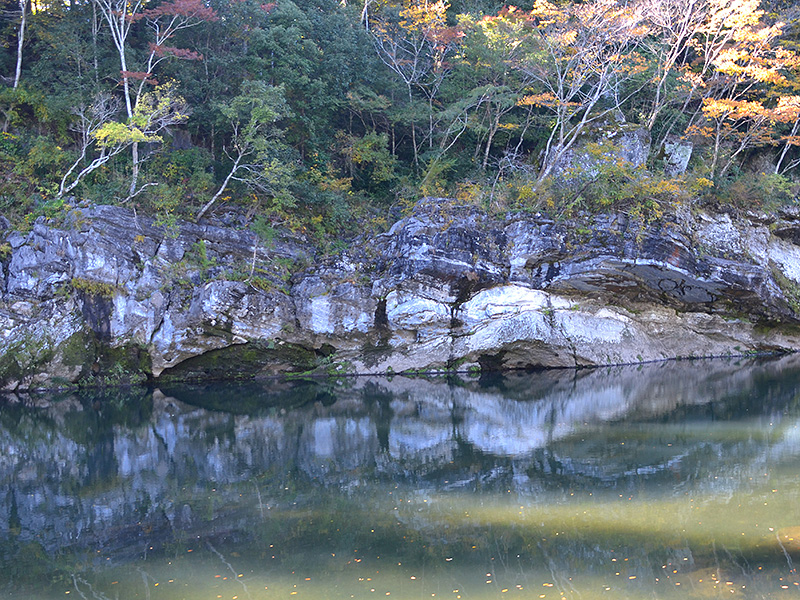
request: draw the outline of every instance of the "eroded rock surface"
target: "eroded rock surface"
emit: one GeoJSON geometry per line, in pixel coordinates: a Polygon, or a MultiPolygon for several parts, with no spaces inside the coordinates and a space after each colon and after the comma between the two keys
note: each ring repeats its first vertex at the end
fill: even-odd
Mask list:
{"type": "Polygon", "coordinates": [[[297,373],[381,373],[425,370],[595,366],[675,358],[800,349],[800,215],[789,209],[776,216],[756,215],[737,221],[726,215],[687,214],[647,226],[616,213],[557,222],[540,215],[519,215],[499,221],[473,208],[453,208],[451,200],[428,198],[384,234],[362,240],[341,256],[320,260],[302,239],[284,233],[267,242],[247,230],[206,224],[181,223],[167,230],[123,207],[81,207],[59,226],[40,220],[29,233],[1,229],[0,382],[5,389],[66,385],[80,381],[114,383],[148,378],[195,379],[297,373]]]}

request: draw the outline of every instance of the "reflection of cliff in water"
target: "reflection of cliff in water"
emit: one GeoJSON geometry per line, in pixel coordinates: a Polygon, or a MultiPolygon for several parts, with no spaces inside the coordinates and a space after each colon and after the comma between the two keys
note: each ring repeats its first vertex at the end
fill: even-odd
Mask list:
{"type": "Polygon", "coordinates": [[[242,503],[243,490],[266,506],[300,498],[305,488],[365,489],[387,480],[407,489],[508,488],[525,495],[548,488],[625,486],[626,482],[671,481],[729,494],[731,486],[746,485],[747,474],[800,454],[796,425],[800,357],[791,356],[759,361],[702,361],[580,371],[554,371],[454,382],[401,378],[356,378],[339,387],[326,382],[261,386],[182,388],[128,395],[70,396],[36,409],[10,403],[0,408],[0,540],[37,541],[49,551],[76,545],[86,547],[98,540],[139,552],[153,541],[153,532],[191,531],[201,521],[221,522],[242,503]],[[744,429],[752,420],[763,421],[769,440],[744,429]],[[683,420],[670,425],[675,413],[683,420]]]}

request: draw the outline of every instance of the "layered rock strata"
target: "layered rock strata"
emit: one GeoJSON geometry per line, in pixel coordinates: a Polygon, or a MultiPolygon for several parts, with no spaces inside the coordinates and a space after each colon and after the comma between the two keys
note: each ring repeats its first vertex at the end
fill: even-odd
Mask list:
{"type": "Polygon", "coordinates": [[[554,221],[542,215],[516,215],[499,219],[443,199],[425,199],[386,233],[361,241],[339,256],[320,258],[303,239],[283,233],[266,240],[235,226],[183,223],[167,228],[124,207],[88,206],[73,210],[60,226],[40,219],[28,233],[0,230],[0,347],[0,384],[8,389],[160,379],[200,379],[307,373],[395,373],[413,371],[595,366],[667,359],[800,349],[800,213],[795,211],[733,219],[727,215],[683,214],[656,224],[639,224],[620,214],[598,215],[577,220],[554,221]]]}

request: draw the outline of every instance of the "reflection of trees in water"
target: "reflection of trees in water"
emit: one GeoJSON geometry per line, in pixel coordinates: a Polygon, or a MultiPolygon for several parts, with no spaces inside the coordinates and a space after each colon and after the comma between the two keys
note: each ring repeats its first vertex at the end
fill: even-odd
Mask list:
{"type": "MultiPolygon", "coordinates": [[[[748,478],[800,453],[800,438],[788,434],[797,410],[800,369],[794,356],[751,363],[701,361],[580,371],[553,371],[471,381],[359,378],[337,388],[332,382],[271,385],[273,392],[257,385],[192,388],[100,396],[74,395],[34,410],[11,404],[0,409],[0,538],[5,540],[3,564],[32,542],[51,555],[77,545],[87,548],[98,541],[125,556],[135,556],[147,544],[161,544],[213,527],[236,528],[258,507],[258,513],[343,497],[349,508],[357,497],[368,507],[389,482],[404,490],[482,493],[510,490],[525,497],[582,490],[639,490],[664,486],[725,497],[748,487],[748,478]]],[[[540,559],[565,561],[593,550],[589,539],[561,540],[553,548],[535,537],[543,532],[505,529],[501,538],[509,553],[537,547],[540,559]]],[[[640,540],[628,551],[646,552],[646,564],[667,560],[662,550],[640,540]]],[[[423,515],[403,522],[407,529],[439,540],[423,515]]],[[[608,543],[597,550],[604,557],[618,535],[610,531],[608,543]]]]}

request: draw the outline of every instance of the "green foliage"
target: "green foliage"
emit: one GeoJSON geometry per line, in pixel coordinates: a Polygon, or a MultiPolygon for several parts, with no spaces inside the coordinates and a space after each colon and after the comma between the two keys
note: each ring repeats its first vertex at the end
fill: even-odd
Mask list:
{"type": "Polygon", "coordinates": [[[722,181],[718,188],[718,192],[711,200],[725,204],[729,204],[744,209],[774,210],[782,206],[794,203],[800,195],[800,182],[794,181],[784,175],[762,172],[758,173],[734,172],[732,176],[722,181]]]}
{"type": "Polygon", "coordinates": [[[267,248],[271,248],[274,244],[275,239],[277,232],[269,219],[262,215],[258,215],[249,226],[250,230],[257,234],[267,248]]]}
{"type": "Polygon", "coordinates": [[[180,216],[189,218],[192,213],[191,206],[209,194],[214,187],[213,168],[214,160],[206,149],[198,147],[177,150],[167,147],[155,154],[145,167],[144,178],[158,183],[155,189],[151,189],[142,197],[152,213],[163,220],[165,214],[178,212],[180,216]]]}
{"type": "Polygon", "coordinates": [[[279,216],[289,216],[298,205],[292,191],[292,186],[295,174],[293,165],[289,164],[277,157],[271,157],[263,163],[259,174],[264,190],[271,196],[269,204],[270,210],[279,216]]]}
{"type": "Polygon", "coordinates": [[[27,143],[27,154],[16,163],[15,172],[29,181],[41,196],[46,197],[54,195],[58,189],[58,176],[69,162],[69,156],[53,139],[47,136],[38,136],[27,143]]]}
{"type": "Polygon", "coordinates": [[[388,134],[373,131],[361,136],[356,136],[341,132],[337,133],[338,151],[343,157],[346,169],[349,173],[353,187],[357,190],[363,190],[374,193],[386,190],[386,185],[395,180],[396,176],[395,172],[397,160],[390,152],[388,134]]]}
{"type": "Polygon", "coordinates": [[[447,195],[448,181],[447,175],[456,165],[458,159],[452,158],[447,158],[435,157],[427,163],[419,188],[419,193],[423,196],[443,196],[447,195]]]}
{"type": "MultiPolygon", "coordinates": [[[[120,102],[120,59],[105,22],[96,30],[92,3],[49,4],[31,15],[21,87],[0,86],[0,210],[15,222],[29,227],[35,215],[60,216],[69,210],[50,201],[58,193],[100,203],[131,202],[174,236],[177,219],[227,206],[304,233],[327,247],[331,239],[385,216],[387,207],[427,196],[449,196],[491,210],[545,210],[561,214],[615,208],[650,220],[695,191],[710,201],[768,210],[797,198],[797,120],[789,100],[797,88],[797,29],[787,14],[747,15],[740,30],[755,34],[763,26],[783,21],[791,24],[764,41],[761,55],[749,36],[726,37],[731,25],[724,23],[716,34],[701,28],[686,34],[672,64],[664,61],[673,45],[668,22],[656,26],[649,4],[581,2],[529,3],[532,13],[480,0],[434,4],[415,1],[370,3],[365,28],[360,5],[332,0],[290,0],[265,4],[257,0],[213,1],[219,18],[176,33],[169,44],[194,51],[182,60],[164,59],[151,74],[139,73],[151,52],[152,33],[144,19],[133,19],[125,44],[135,105],[133,119],[115,102],[86,139],[86,110],[101,93],[120,102]],[[571,188],[542,172],[547,150],[611,108],[650,129],[655,149],[666,136],[680,136],[693,125],[695,149],[712,148],[712,156],[737,158],[714,188],[690,187],[706,176],[702,160],[695,159],[692,175],[671,181],[657,174],[609,162],[590,175],[591,185],[571,188]],[[757,123],[757,111],[743,114],[726,136],[715,135],[703,113],[705,100],[759,101],[772,118],[757,123]],[[783,149],[784,176],[753,172],[755,161],[772,162],[783,149]],[[703,49],[714,44],[717,50],[745,52],[726,67],[703,49]],[[80,176],[70,190],[59,189],[64,173],[80,176]],[[181,127],[181,143],[170,148],[170,128],[181,127]],[[777,47],[791,53],[776,72],[777,47]],[[751,65],[761,65],[772,76],[760,78],[751,65]],[[135,144],[139,153],[135,166],[129,146],[135,144]],[[137,171],[139,184],[130,190],[132,172],[137,171]]],[[[0,30],[3,48],[0,61],[12,73],[16,27],[0,30]]],[[[701,24],[704,14],[686,20],[701,24]]]]}
{"type": "Polygon", "coordinates": [[[356,82],[371,81],[377,69],[370,43],[358,21],[358,14],[335,0],[286,0],[278,3],[267,15],[264,24],[251,31],[245,63],[249,72],[262,74],[264,79],[285,86],[287,101],[295,117],[287,124],[286,140],[304,154],[325,153],[334,137],[334,132],[346,103],[346,95],[356,82]]]}
{"type": "Polygon", "coordinates": [[[22,135],[0,134],[0,210],[15,223],[26,218],[30,220],[39,207],[58,190],[58,174],[65,164],[69,162],[69,155],[50,136],[33,134],[27,130],[23,130],[22,135]]]}
{"type": "Polygon", "coordinates": [[[231,131],[231,139],[224,152],[228,160],[225,166],[226,175],[216,192],[197,214],[197,219],[202,218],[230,186],[248,188],[255,194],[270,197],[272,210],[281,214],[296,206],[289,189],[294,173],[291,162],[286,160],[287,149],[279,139],[284,131],[276,125],[277,121],[289,115],[283,88],[269,85],[262,81],[244,81],[241,92],[229,101],[218,106],[223,125],[231,131]]]}
{"type": "Polygon", "coordinates": [[[278,120],[290,114],[285,99],[285,88],[270,85],[263,81],[254,80],[242,81],[241,92],[229,101],[219,105],[219,111],[243,143],[256,144],[262,140],[274,137],[278,132],[272,128],[278,120]]]}
{"type": "Polygon", "coordinates": [[[201,277],[206,281],[209,277],[209,271],[217,265],[217,258],[209,255],[205,240],[202,239],[192,245],[191,250],[187,257],[189,262],[197,266],[200,270],[201,277]]]}
{"type": "Polygon", "coordinates": [[[384,183],[393,179],[396,159],[388,150],[388,134],[371,132],[359,139],[353,140],[350,158],[355,165],[362,169],[369,169],[369,182],[384,183]]]}
{"type": "Polygon", "coordinates": [[[10,133],[0,131],[0,158],[12,158],[18,153],[18,137],[10,133]]]}
{"type": "Polygon", "coordinates": [[[176,94],[176,86],[174,82],[169,82],[156,87],[153,92],[144,93],[135,106],[131,120],[125,123],[111,121],[102,125],[93,135],[100,146],[109,148],[117,146],[126,146],[136,143],[153,143],[162,141],[162,137],[154,133],[162,128],[161,123],[168,119],[170,123],[179,123],[188,119],[188,114],[185,110],[183,98],[176,94]]]}
{"type": "Polygon", "coordinates": [[[129,157],[120,155],[111,160],[106,166],[95,171],[83,180],[79,186],[73,192],[80,198],[99,204],[115,204],[125,197],[127,187],[129,183],[127,169],[129,162],[129,157]]]}
{"type": "Polygon", "coordinates": [[[0,87],[0,126],[3,132],[7,132],[11,128],[17,128],[49,122],[49,115],[43,94],[26,86],[21,86],[15,89],[7,87],[0,87]]]}
{"type": "Polygon", "coordinates": [[[154,217],[154,225],[163,229],[166,236],[172,238],[176,238],[179,233],[178,219],[181,215],[184,202],[184,189],[180,184],[176,185],[167,183],[156,186],[145,198],[154,217]]]}
{"type": "Polygon", "coordinates": [[[594,159],[581,167],[576,167],[558,178],[550,177],[538,185],[531,185],[531,180],[517,179],[508,185],[508,206],[516,210],[537,211],[542,210],[558,216],[571,217],[583,212],[595,213],[610,210],[627,212],[632,218],[646,223],[660,219],[663,215],[683,204],[688,205],[714,185],[709,180],[691,175],[671,178],[649,171],[642,167],[637,168],[625,160],[616,157],[608,148],[589,144],[589,153],[594,159]]]}
{"type": "Polygon", "coordinates": [[[70,285],[75,291],[80,292],[86,295],[97,296],[108,298],[112,298],[117,291],[114,285],[100,281],[81,278],[73,278],[70,283],[70,285]]]}
{"type": "Polygon", "coordinates": [[[265,268],[256,266],[255,268],[246,267],[230,270],[225,273],[225,279],[232,281],[240,281],[245,283],[258,290],[265,292],[279,291],[286,292],[275,281],[270,270],[265,268]]]}

